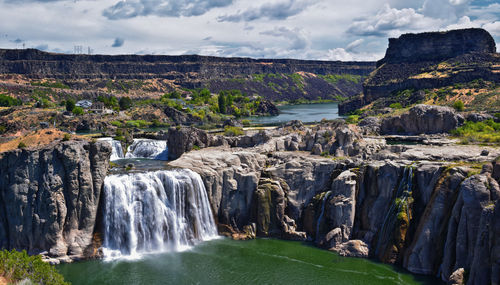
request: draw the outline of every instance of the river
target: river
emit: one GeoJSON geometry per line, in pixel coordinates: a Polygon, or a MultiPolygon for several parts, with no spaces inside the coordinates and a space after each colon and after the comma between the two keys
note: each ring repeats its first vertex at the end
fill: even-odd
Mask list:
{"type": "Polygon", "coordinates": [[[316,248],[306,243],[268,239],[259,239],[247,241],[238,241],[223,238],[215,240],[208,241],[181,252],[146,255],[136,260],[90,261],[60,265],[56,268],[64,275],[66,280],[76,285],[93,284],[440,284],[436,279],[411,275],[392,266],[375,262],[365,259],[341,257],[334,253],[316,248]]]}
{"type": "Polygon", "coordinates": [[[279,124],[287,122],[293,120],[299,120],[305,123],[318,122],[324,119],[330,120],[335,119],[340,117],[338,113],[338,103],[325,103],[323,104],[309,104],[287,105],[279,106],[280,114],[277,116],[268,116],[252,117],[248,118],[252,123],[257,124],[279,124]]]}

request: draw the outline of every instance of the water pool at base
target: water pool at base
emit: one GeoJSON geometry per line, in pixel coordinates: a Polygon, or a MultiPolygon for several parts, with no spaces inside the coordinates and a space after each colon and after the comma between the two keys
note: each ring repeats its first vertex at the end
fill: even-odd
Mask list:
{"type": "Polygon", "coordinates": [[[341,257],[331,252],[319,249],[304,243],[271,239],[261,239],[246,241],[236,241],[222,238],[200,244],[186,251],[180,252],[153,254],[146,255],[137,260],[89,261],[60,265],[56,267],[64,275],[65,279],[75,285],[82,284],[364,284],[441,284],[437,279],[413,275],[395,267],[371,261],[366,259],[341,257]]]}

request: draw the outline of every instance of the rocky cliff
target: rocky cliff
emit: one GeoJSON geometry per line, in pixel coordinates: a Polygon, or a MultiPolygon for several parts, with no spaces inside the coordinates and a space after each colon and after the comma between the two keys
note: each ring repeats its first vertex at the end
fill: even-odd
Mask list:
{"type": "MultiPolygon", "coordinates": [[[[375,62],[308,61],[304,60],[282,59],[227,58],[192,55],[173,56],[151,55],[77,55],[48,53],[32,49],[25,50],[0,50],[0,75],[24,75],[28,80],[53,79],[63,81],[68,86],[78,91],[73,96],[82,96],[82,89],[89,95],[99,90],[103,92],[113,89],[127,93],[131,90],[144,87],[139,93],[170,92],[174,88],[208,88],[215,93],[225,90],[237,89],[249,95],[256,94],[274,100],[293,100],[304,98],[315,100],[319,97],[332,99],[336,96],[348,97],[361,93],[362,79],[375,69],[375,62]],[[337,77],[327,77],[333,74],[337,77]]],[[[5,83],[5,88],[12,91],[21,88],[9,81],[5,83]]],[[[22,86],[29,91],[34,89],[30,86],[22,86]]],[[[63,91],[68,93],[69,89],[63,91]]]]}
{"type": "Polygon", "coordinates": [[[91,246],[101,193],[101,188],[108,169],[111,150],[109,144],[97,142],[93,143],[85,141],[69,141],[55,144],[36,150],[15,150],[0,154],[0,248],[26,249],[31,254],[44,253],[50,256],[59,258],[69,256],[76,258],[86,255],[91,246]]]}
{"type": "Polygon", "coordinates": [[[499,213],[500,193],[498,181],[500,162],[494,158],[500,154],[499,149],[490,149],[486,156],[480,154],[483,148],[471,146],[385,146],[356,134],[356,130],[346,130],[343,125],[330,125],[313,131],[297,124],[294,129],[290,126],[270,134],[268,138],[247,149],[228,145],[185,153],[170,165],[192,169],[201,175],[208,192],[213,210],[222,231],[236,238],[273,237],[296,240],[312,240],[319,246],[335,251],[344,256],[372,257],[387,263],[399,264],[413,273],[438,276],[446,281],[463,273],[469,274],[468,284],[495,284],[499,282],[499,225],[495,219],[499,213]],[[299,149],[314,153],[320,147],[334,153],[342,152],[346,157],[323,157],[290,150],[299,149]]]}
{"type": "MultiPolygon", "coordinates": [[[[496,53],[496,46],[494,40],[488,32],[482,29],[465,29],[445,32],[435,32],[415,34],[406,34],[396,39],[389,39],[389,46],[383,59],[377,62],[377,69],[370,74],[363,84],[363,96],[342,104],[339,108],[341,113],[347,113],[375,101],[380,98],[396,97],[398,91],[407,90],[418,90],[438,88],[446,86],[452,86],[458,83],[466,83],[478,79],[487,81],[500,82],[499,66],[500,62],[500,55],[496,53]]],[[[416,102],[423,98],[415,98],[416,102]]]]}

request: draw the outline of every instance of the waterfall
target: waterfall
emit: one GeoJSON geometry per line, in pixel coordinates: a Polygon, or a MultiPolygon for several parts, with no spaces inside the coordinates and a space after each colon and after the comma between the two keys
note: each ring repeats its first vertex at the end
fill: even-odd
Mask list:
{"type": "Polygon", "coordinates": [[[326,192],[324,197],[323,197],[321,209],[320,215],[319,215],[316,228],[316,242],[319,242],[320,234],[320,230],[321,220],[323,219],[325,208],[326,202],[328,198],[331,193],[331,191],[327,191],[329,192],[326,192]]]}
{"type": "Polygon", "coordinates": [[[217,237],[217,230],[204,185],[199,175],[189,170],[161,170],[161,171],[112,175],[106,177],[104,184],[104,236],[103,251],[106,259],[125,256],[130,257],[140,257],[141,253],[181,251],[199,242],[217,237]]]}
{"type": "Polygon", "coordinates": [[[377,254],[379,254],[380,248],[384,242],[388,239],[394,229],[398,214],[404,211],[410,221],[411,217],[409,209],[408,204],[412,198],[413,164],[405,167],[403,175],[398,187],[395,198],[392,203],[384,219],[382,226],[379,231],[377,244],[375,252],[377,254]]]}
{"type": "Polygon", "coordinates": [[[121,144],[118,140],[114,140],[114,139],[107,137],[109,138],[101,138],[97,140],[100,141],[104,141],[110,143],[112,147],[112,153],[110,159],[112,161],[120,159],[123,159],[124,157],[123,149],[121,144]]]}
{"type": "Polygon", "coordinates": [[[134,139],[133,143],[128,147],[127,151],[126,158],[146,158],[160,160],[168,160],[168,152],[167,145],[166,141],[147,139],[134,139]]]}

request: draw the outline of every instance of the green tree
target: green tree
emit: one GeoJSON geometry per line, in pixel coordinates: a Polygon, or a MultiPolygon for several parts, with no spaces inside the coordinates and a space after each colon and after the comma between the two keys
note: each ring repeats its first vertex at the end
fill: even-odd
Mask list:
{"type": "Polygon", "coordinates": [[[132,101],[131,98],[127,97],[121,97],[119,101],[120,110],[125,110],[129,109],[132,105],[132,101]]]}
{"type": "Polygon", "coordinates": [[[224,92],[219,93],[218,102],[219,111],[220,113],[225,114],[226,112],[226,100],[224,92]]]}
{"type": "Polygon", "coordinates": [[[83,115],[84,111],[83,108],[76,106],[78,107],[73,108],[72,113],[76,115],[83,115]]]}
{"type": "Polygon", "coordinates": [[[75,100],[71,99],[67,99],[69,100],[66,100],[65,106],[67,111],[71,112],[75,107],[75,100]]]}
{"type": "Polygon", "coordinates": [[[3,107],[7,107],[19,105],[22,103],[20,99],[16,99],[10,96],[4,94],[0,94],[0,106],[3,107]]]}

